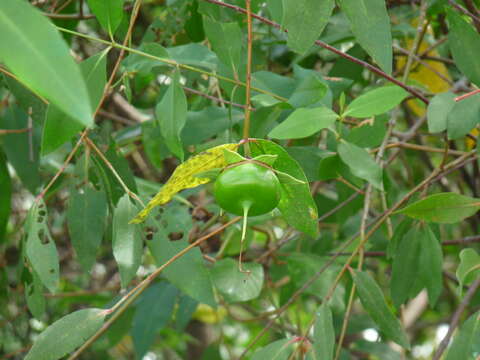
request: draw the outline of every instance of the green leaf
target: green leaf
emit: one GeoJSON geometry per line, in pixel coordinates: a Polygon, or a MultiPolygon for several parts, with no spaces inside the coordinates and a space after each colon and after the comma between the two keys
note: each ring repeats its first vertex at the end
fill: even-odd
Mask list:
{"type": "Polygon", "coordinates": [[[129,197],[125,194],[119,201],[114,211],[113,220],[113,254],[118,265],[120,274],[122,288],[126,288],[135,275],[140,265],[143,251],[143,243],[138,225],[134,225],[128,224],[129,220],[139,211],[131,202],[129,197]]]}
{"type": "Polygon", "coordinates": [[[459,281],[460,289],[462,289],[463,285],[468,285],[474,281],[480,274],[480,257],[477,252],[473,249],[463,249],[460,253],[460,263],[456,271],[456,276],[459,281]]]}
{"type": "Polygon", "coordinates": [[[406,218],[395,228],[393,236],[390,241],[387,247],[387,258],[391,259],[396,255],[399,244],[402,239],[411,228],[411,226],[413,222],[413,220],[409,218],[406,218]]]}
{"type": "Polygon", "coordinates": [[[286,149],[289,154],[301,165],[308,179],[308,181],[312,182],[320,179],[319,174],[320,162],[330,154],[330,153],[315,146],[290,146],[286,148],[286,149]]]}
{"type": "Polygon", "coordinates": [[[390,22],[390,18],[387,12],[386,5],[384,0],[339,0],[340,7],[349,19],[352,31],[361,46],[387,74],[391,74],[392,70],[392,39],[390,22]]]}
{"type": "Polygon", "coordinates": [[[447,119],[447,131],[449,139],[456,139],[466,136],[480,121],[480,94],[476,94],[455,103],[448,114],[447,119]]]}
{"type": "Polygon", "coordinates": [[[383,184],[382,169],[375,161],[366,150],[353,144],[349,143],[345,141],[341,141],[337,149],[339,155],[341,159],[350,169],[354,175],[371,183],[376,189],[383,190],[383,184]]]}
{"type": "Polygon", "coordinates": [[[266,360],[264,359],[273,360],[287,360],[290,355],[293,348],[293,345],[290,339],[282,339],[274,342],[256,351],[252,356],[251,360],[266,360]]]}
{"type": "Polygon", "coordinates": [[[39,98],[38,95],[33,92],[28,88],[20,82],[10,77],[6,76],[4,78],[6,82],[8,88],[13,95],[14,95],[19,107],[27,114],[31,109],[32,115],[31,115],[33,122],[39,125],[44,124],[46,110],[48,105],[39,98]]]}
{"type": "Polygon", "coordinates": [[[408,349],[410,348],[409,342],[401,327],[401,324],[388,307],[382,292],[380,288],[375,281],[366,273],[358,271],[353,271],[352,274],[353,279],[358,291],[359,296],[363,306],[367,312],[379,327],[386,337],[392,340],[401,346],[408,349]]]}
{"type": "MultiPolygon", "coordinates": [[[[77,122],[64,112],[54,105],[50,105],[47,110],[42,136],[41,153],[45,155],[57,149],[83,129],[83,126],[77,122]]],[[[79,66],[89,92],[90,101],[93,108],[97,107],[103,94],[104,87],[106,83],[106,51],[102,51],[81,62],[79,66]]]]}
{"type": "Polygon", "coordinates": [[[478,345],[478,339],[480,327],[480,313],[476,312],[468,318],[457,333],[451,344],[448,349],[448,352],[444,360],[472,359],[473,354],[477,351],[474,351],[474,346],[478,345]]]}
{"type": "Polygon", "coordinates": [[[41,148],[41,154],[46,155],[56,150],[65,143],[71,139],[83,129],[83,126],[77,122],[72,121],[72,118],[67,115],[57,107],[52,104],[48,106],[43,130],[41,148]]]}
{"type": "Polygon", "coordinates": [[[444,92],[446,93],[437,94],[431,99],[427,108],[427,116],[429,132],[434,133],[441,132],[447,129],[447,121],[449,113],[456,104],[454,100],[456,95],[450,92],[444,92]]]}
{"type": "Polygon", "coordinates": [[[11,0],[0,2],[0,31],[2,38],[0,45],[0,59],[28,88],[44,97],[78,122],[86,126],[93,125],[92,112],[87,89],[77,66],[69,53],[69,48],[51,23],[37,10],[25,1],[19,0],[11,0]]]}
{"type": "Polygon", "coordinates": [[[428,292],[429,302],[431,307],[434,307],[441,293],[443,285],[443,278],[442,269],[443,259],[442,248],[438,240],[428,224],[424,224],[422,227],[421,242],[421,249],[419,269],[419,274],[421,279],[428,292]]]}
{"type": "Polygon", "coordinates": [[[176,61],[181,64],[190,65],[198,67],[202,67],[214,71],[217,69],[218,63],[218,59],[215,53],[214,53],[207,47],[203,45],[195,43],[192,43],[184,45],[168,48],[166,49],[171,59],[176,61]]]}
{"type": "Polygon", "coordinates": [[[439,193],[426,197],[426,198],[409,205],[395,213],[404,214],[413,218],[421,220],[439,223],[455,223],[473,215],[480,209],[480,199],[473,198],[455,193],[439,193]]]}
{"type": "Polygon", "coordinates": [[[91,104],[94,109],[97,107],[103,95],[107,79],[107,55],[109,51],[109,47],[103,51],[97,53],[79,63],[79,67],[86,84],[89,94],[91,104]]]}
{"type": "Polygon", "coordinates": [[[173,286],[165,282],[154,284],[149,288],[142,295],[137,304],[133,321],[133,326],[131,331],[136,355],[138,359],[142,359],[153,343],[158,333],[168,322],[172,315],[176,301],[177,293],[177,289],[173,286]]]}
{"type": "Polygon", "coordinates": [[[239,271],[238,264],[235,260],[228,258],[216,262],[212,270],[212,279],[216,287],[228,302],[239,302],[251,300],[258,297],[262,289],[264,278],[263,268],[260,264],[254,263],[245,263],[242,265],[245,270],[251,273],[243,273],[239,271]]]}
{"type": "Polygon", "coordinates": [[[480,59],[478,55],[480,52],[480,36],[475,29],[462,18],[462,16],[454,11],[447,8],[447,18],[449,23],[448,44],[453,56],[456,65],[468,78],[470,80],[478,86],[480,86],[480,59]]]}
{"type": "Polygon", "coordinates": [[[57,250],[47,225],[47,209],[43,201],[37,201],[31,208],[27,216],[27,220],[25,224],[27,236],[26,249],[26,256],[33,269],[38,275],[43,284],[53,293],[57,288],[59,280],[59,260],[57,250]]]}
{"type": "Polygon", "coordinates": [[[393,261],[391,283],[391,294],[393,302],[397,308],[412,296],[417,294],[411,294],[416,282],[411,279],[416,279],[419,275],[420,250],[422,239],[418,227],[414,227],[404,237],[397,248],[393,261]]]}
{"type": "Polygon", "coordinates": [[[31,281],[24,283],[25,289],[25,296],[27,304],[29,310],[35,318],[40,319],[45,311],[46,302],[43,293],[44,288],[42,283],[37,274],[33,272],[31,277],[31,281]]]}
{"type": "MultiPolygon", "coordinates": [[[[417,295],[424,286],[427,290],[431,307],[434,306],[442,290],[442,269],[443,257],[441,247],[433,232],[427,224],[418,224],[412,228],[411,222],[400,224],[399,229],[405,231],[401,227],[407,225],[410,231],[402,236],[401,242],[394,250],[391,286],[391,293],[394,304],[398,308],[409,299],[417,295]]],[[[395,236],[398,237],[396,230],[395,236]]]]}
{"type": "Polygon", "coordinates": [[[267,7],[273,20],[278,23],[281,24],[283,23],[283,1],[273,0],[267,0],[267,7]]]}
{"type": "Polygon", "coordinates": [[[289,104],[296,108],[308,106],[317,102],[321,100],[325,95],[327,91],[328,87],[315,75],[311,75],[304,78],[296,88],[291,96],[288,101],[289,104]]]}
{"type": "Polygon", "coordinates": [[[79,310],[68,315],[56,321],[40,334],[25,358],[25,360],[56,360],[61,358],[81,345],[98,330],[99,330],[103,323],[107,313],[101,309],[92,308],[79,310]]]}
{"type": "Polygon", "coordinates": [[[344,138],[347,141],[361,147],[373,148],[381,145],[386,133],[387,129],[386,125],[388,120],[387,116],[378,116],[363,122],[358,126],[352,129],[344,138]]]}
{"type": "Polygon", "coordinates": [[[239,75],[239,68],[241,63],[243,34],[237,22],[225,23],[218,22],[209,17],[204,16],[203,21],[205,33],[213,49],[221,62],[232,70],[233,74],[239,75]]]}
{"type": "Polygon", "coordinates": [[[123,64],[127,70],[134,72],[134,71],[138,71],[144,73],[148,73],[152,72],[152,69],[159,66],[163,66],[167,65],[163,62],[144,55],[147,54],[158,58],[167,59],[171,58],[168,51],[162,46],[156,43],[142,43],[138,50],[146,54],[140,54],[132,53],[124,60],[123,64]]]}
{"type": "Polygon", "coordinates": [[[87,0],[89,6],[93,14],[94,14],[101,25],[112,37],[113,35],[120,24],[122,20],[123,16],[123,6],[124,0],[87,0]]]}
{"type": "Polygon", "coordinates": [[[2,150],[0,149],[0,209],[0,244],[5,242],[5,235],[9,217],[11,210],[11,203],[12,187],[11,180],[7,165],[7,160],[2,150]]]}
{"type": "Polygon", "coordinates": [[[320,360],[330,360],[334,358],[335,340],[335,332],[333,324],[332,312],[327,303],[323,303],[320,307],[317,315],[314,327],[313,340],[313,350],[315,355],[314,358],[320,360]]]}
{"type": "Polygon", "coordinates": [[[312,135],[325,128],[331,127],[339,116],[334,111],[322,106],[323,107],[311,108],[300,108],[296,110],[291,114],[281,123],[272,130],[268,135],[273,138],[280,139],[289,139],[304,138],[312,135]]]}
{"type": "Polygon", "coordinates": [[[333,0],[326,0],[319,2],[315,0],[283,0],[283,25],[288,31],[288,36],[287,45],[294,51],[300,54],[304,53],[311,47],[321,34],[327,24],[335,4],[333,0]]]}
{"type": "MultiPolygon", "coordinates": [[[[35,126],[31,138],[28,132],[20,133],[12,133],[2,138],[3,144],[3,148],[7,156],[8,161],[14,168],[23,185],[32,193],[36,193],[36,191],[42,182],[39,171],[39,134],[35,126]]],[[[28,115],[22,110],[13,104],[7,109],[3,118],[2,127],[10,130],[17,129],[23,129],[28,128],[29,124],[28,115]]]]}
{"type": "Polygon", "coordinates": [[[67,213],[67,219],[68,227],[72,243],[77,255],[78,260],[84,271],[89,272],[96,259],[96,254],[102,240],[106,223],[107,209],[107,200],[105,192],[101,191],[97,191],[89,187],[84,187],[81,193],[76,191],[70,194],[67,213]]]}
{"type": "MultiPolygon", "coordinates": [[[[404,89],[397,86],[388,85],[367,92],[354,99],[348,106],[343,116],[349,116],[359,118],[366,118],[384,113],[392,109],[403,101],[409,94],[404,89]]],[[[359,2],[364,0],[358,0],[359,2]]]]}
{"type": "Polygon", "coordinates": [[[282,183],[282,193],[280,202],[278,208],[289,225],[311,236],[315,237],[318,233],[318,223],[317,225],[318,212],[314,201],[310,192],[307,179],[301,167],[282,147],[268,140],[256,139],[250,142],[253,157],[263,154],[277,155],[278,157],[274,164],[274,169],[288,174],[295,178],[305,182],[305,185],[297,182],[287,183],[282,183]]]}
{"type": "MultiPolygon", "coordinates": [[[[168,205],[160,208],[157,215],[148,218],[144,227],[144,231],[147,232],[147,244],[151,253],[153,256],[157,265],[161,266],[186,247],[188,246],[188,234],[193,225],[191,215],[186,207],[173,202],[168,205]]],[[[201,253],[198,247],[195,247],[170,265],[161,273],[174,285],[185,293],[199,302],[215,307],[217,302],[214,299],[211,280],[209,271],[205,264],[201,253]]]]}
{"type": "Polygon", "coordinates": [[[184,151],[180,135],[186,122],[187,112],[187,101],[179,80],[180,74],[176,72],[168,89],[162,99],[155,108],[156,117],[160,125],[162,134],[169,149],[183,162],[184,157],[184,151]]]}

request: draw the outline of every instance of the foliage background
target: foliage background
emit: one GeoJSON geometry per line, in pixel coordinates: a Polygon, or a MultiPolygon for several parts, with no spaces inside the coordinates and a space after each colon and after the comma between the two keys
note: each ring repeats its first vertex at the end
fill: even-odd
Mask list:
{"type": "Polygon", "coordinates": [[[111,359],[305,359],[474,359],[480,352],[478,324],[479,289],[479,170],[475,129],[480,119],[480,34],[479,0],[343,0],[333,1],[295,0],[243,1],[188,0],[148,1],[99,0],[35,1],[11,0],[0,3],[0,287],[0,354],[7,359],[111,359]],[[278,169],[310,183],[311,197],[303,186],[282,211],[249,219],[245,266],[252,271],[250,276],[237,272],[240,226],[236,217],[221,213],[212,196],[211,183],[182,191],[169,203],[155,209],[144,225],[127,224],[182,162],[214,146],[238,142],[245,137],[273,140],[251,143],[253,154],[278,154],[278,169]],[[246,5],[251,6],[253,34],[248,35],[246,5]]]}

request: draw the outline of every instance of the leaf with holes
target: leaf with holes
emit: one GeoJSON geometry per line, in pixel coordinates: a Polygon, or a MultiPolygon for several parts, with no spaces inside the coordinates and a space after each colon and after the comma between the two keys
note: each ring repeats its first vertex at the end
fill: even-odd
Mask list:
{"type": "Polygon", "coordinates": [[[416,219],[421,220],[439,223],[455,223],[473,215],[480,209],[480,199],[470,197],[454,193],[438,193],[425,198],[407,206],[402,209],[395,212],[395,214],[403,214],[416,219]]]}
{"type": "Polygon", "coordinates": [[[196,174],[216,168],[222,168],[227,165],[224,156],[224,149],[235,150],[240,145],[236,144],[224,144],[207,150],[192,157],[177,167],[167,182],[147,205],[144,209],[137,214],[130,222],[132,224],[140,223],[144,221],[152,210],[157,206],[165,204],[170,201],[175,194],[182,190],[195,187],[202,184],[208,183],[211,180],[207,178],[201,178],[195,177],[196,174]]]}
{"type": "MultiPolygon", "coordinates": [[[[181,205],[174,202],[163,208],[160,209],[159,214],[149,219],[144,227],[147,237],[147,245],[156,262],[157,266],[163,265],[182,250],[188,246],[188,235],[193,226],[192,218],[187,207],[181,205]]],[[[170,282],[185,293],[199,302],[212,306],[216,306],[216,302],[213,295],[212,282],[209,269],[205,265],[202,255],[198,247],[196,247],[169,265],[162,273],[170,282]]]]}
{"type": "Polygon", "coordinates": [[[27,281],[24,282],[25,290],[25,297],[27,304],[29,310],[35,318],[40,319],[45,311],[46,303],[45,298],[43,294],[44,287],[42,283],[37,274],[33,272],[27,281]]]}
{"type": "Polygon", "coordinates": [[[56,360],[61,358],[81,345],[101,327],[107,314],[105,310],[93,308],[76,311],[58,320],[51,325],[38,336],[28,354],[26,355],[25,360],[56,360]]]}
{"type": "Polygon", "coordinates": [[[56,291],[59,280],[59,260],[57,250],[54,242],[50,234],[47,223],[47,209],[43,200],[34,203],[27,216],[26,227],[27,238],[26,243],[26,256],[33,269],[38,275],[43,284],[53,293],[56,291]]]}

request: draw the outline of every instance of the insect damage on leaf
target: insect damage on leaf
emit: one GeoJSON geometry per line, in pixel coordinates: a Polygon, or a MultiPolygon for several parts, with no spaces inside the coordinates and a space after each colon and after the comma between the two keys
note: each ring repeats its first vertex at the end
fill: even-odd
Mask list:
{"type": "Polygon", "coordinates": [[[223,167],[227,165],[224,155],[224,149],[234,151],[240,144],[224,144],[212,148],[192,157],[177,167],[168,181],[146,206],[143,210],[138,213],[129,223],[134,224],[143,222],[154,207],[165,204],[170,201],[175,194],[182,190],[195,187],[202,184],[208,183],[212,179],[208,178],[200,178],[195,176],[196,174],[207,171],[211,169],[223,167]]]}

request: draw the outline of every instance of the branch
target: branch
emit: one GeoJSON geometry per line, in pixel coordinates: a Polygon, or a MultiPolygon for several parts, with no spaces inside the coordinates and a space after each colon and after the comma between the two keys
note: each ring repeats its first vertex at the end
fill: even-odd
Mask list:
{"type": "Polygon", "coordinates": [[[433,360],[439,360],[441,356],[446,349],[449,343],[454,331],[458,325],[461,316],[464,311],[469,304],[472,298],[480,286],[480,277],[475,280],[475,281],[469,288],[462,301],[459,306],[455,312],[449,325],[447,334],[442,340],[439,346],[432,359],[433,360]]]}
{"type": "Polygon", "coordinates": [[[235,217],[235,218],[206,235],[198,239],[179,252],[162,265],[135,287],[128,292],[125,296],[110,309],[106,311],[114,313],[110,319],[104,323],[102,327],[93,335],[79,348],[66,360],[73,360],[78,358],[83,352],[106,332],[109,328],[124,312],[162,272],[163,270],[192,249],[208,239],[222,231],[229,226],[235,223],[241,219],[240,217],[235,217]]]}
{"type": "MultiPolygon", "coordinates": [[[[319,40],[315,40],[315,44],[328,50],[344,58],[357,64],[395,84],[401,87],[414,96],[426,104],[430,101],[423,95],[416,90],[391,76],[387,74],[378,68],[368,63],[343,52],[319,40]]],[[[229,8],[235,11],[245,14],[246,10],[238,6],[226,3],[216,0],[202,0],[210,3],[229,8]]],[[[280,25],[264,17],[252,13],[252,17],[264,23],[286,32],[286,29],[282,29],[280,25]]]]}

